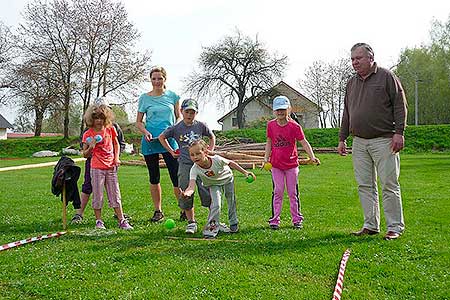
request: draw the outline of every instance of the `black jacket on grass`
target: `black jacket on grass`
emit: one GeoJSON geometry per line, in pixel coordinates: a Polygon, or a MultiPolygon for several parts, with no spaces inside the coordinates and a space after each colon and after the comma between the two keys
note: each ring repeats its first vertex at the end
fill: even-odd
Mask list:
{"type": "Polygon", "coordinates": [[[66,156],[62,156],[54,168],[54,171],[52,181],[52,193],[57,196],[61,195],[61,201],[62,199],[63,184],[65,184],[66,190],[66,206],[68,202],[72,202],[74,208],[77,209],[81,207],[81,202],[77,182],[80,176],[81,168],[75,165],[75,162],[70,158],[66,156]]]}

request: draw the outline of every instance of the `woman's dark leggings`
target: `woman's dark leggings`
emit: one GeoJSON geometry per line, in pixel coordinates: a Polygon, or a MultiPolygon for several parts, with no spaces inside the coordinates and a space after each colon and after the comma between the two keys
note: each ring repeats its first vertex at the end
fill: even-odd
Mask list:
{"type": "MultiPolygon", "coordinates": [[[[159,154],[151,154],[149,155],[144,155],[149,174],[151,184],[156,184],[160,183],[160,177],[159,158],[159,154]]],[[[169,152],[164,152],[166,153],[161,153],[166,164],[172,183],[174,187],[178,187],[178,175],[177,177],[178,169],[178,163],[177,159],[172,156],[169,152]]]]}

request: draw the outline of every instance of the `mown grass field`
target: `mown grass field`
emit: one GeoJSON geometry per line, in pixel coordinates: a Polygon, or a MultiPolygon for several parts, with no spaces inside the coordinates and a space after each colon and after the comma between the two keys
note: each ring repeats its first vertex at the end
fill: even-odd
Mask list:
{"type": "MultiPolygon", "coordinates": [[[[450,187],[449,182],[450,158],[448,154],[402,154],[401,179],[406,230],[400,240],[384,241],[382,235],[360,238],[349,235],[351,231],[359,229],[362,223],[362,215],[351,165],[351,158],[334,155],[319,155],[323,165],[301,167],[299,184],[305,221],[303,231],[293,230],[290,225],[287,198],[283,210],[281,231],[273,231],[267,228],[267,220],[270,214],[271,178],[268,172],[256,170],[257,180],[251,184],[246,183],[241,173],[235,175],[241,232],[233,235],[223,235],[214,241],[199,241],[185,240],[184,223],[177,222],[175,230],[166,230],[162,225],[149,223],[152,212],[148,190],[148,174],[144,167],[121,166],[119,174],[125,212],[131,215],[135,230],[126,232],[117,229],[112,210],[106,207],[103,211],[108,230],[101,232],[94,230],[94,219],[92,209],[88,208],[84,224],[70,225],[67,234],[61,237],[33,243],[0,252],[0,299],[331,299],[342,254],[349,247],[352,252],[347,266],[342,299],[450,299],[450,293],[450,187]],[[179,237],[175,241],[168,237],[179,237]]],[[[35,169],[0,172],[0,244],[62,230],[60,201],[49,191],[53,167],[35,169]]],[[[163,208],[167,217],[177,218],[179,212],[169,184],[167,173],[163,170],[163,208]]],[[[206,209],[197,207],[198,224],[204,226],[207,214],[206,209]]],[[[0,161],[0,167],[9,166],[10,162],[0,161]]],[[[382,234],[386,227],[382,217],[382,234]]],[[[74,212],[69,205],[69,218],[74,212]]],[[[27,164],[37,160],[25,160],[27,164]]],[[[226,206],[222,215],[226,218],[226,206]]]]}

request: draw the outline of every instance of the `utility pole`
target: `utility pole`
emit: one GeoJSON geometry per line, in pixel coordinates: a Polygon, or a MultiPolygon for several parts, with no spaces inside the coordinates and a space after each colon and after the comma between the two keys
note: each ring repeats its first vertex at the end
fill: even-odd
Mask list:
{"type": "Polygon", "coordinates": [[[416,76],[415,83],[415,124],[417,127],[418,123],[418,102],[419,98],[418,91],[418,83],[424,81],[420,79],[419,80],[416,76]]]}
{"type": "Polygon", "coordinates": [[[415,124],[417,127],[418,123],[418,80],[416,77],[415,82],[415,124]]]}

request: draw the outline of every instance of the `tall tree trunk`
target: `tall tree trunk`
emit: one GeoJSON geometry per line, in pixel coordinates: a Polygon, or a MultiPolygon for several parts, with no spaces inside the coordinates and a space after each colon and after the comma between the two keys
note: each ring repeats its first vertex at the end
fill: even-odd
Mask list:
{"type": "Polygon", "coordinates": [[[41,135],[42,131],[42,125],[44,117],[44,112],[39,109],[36,108],[35,111],[35,125],[34,136],[37,137],[41,135]]]}
{"type": "Polygon", "coordinates": [[[237,118],[238,128],[240,129],[244,128],[245,123],[244,116],[244,108],[245,108],[243,104],[241,103],[240,103],[237,108],[237,118]]]}
{"type": "Polygon", "coordinates": [[[69,120],[70,102],[70,94],[69,96],[67,92],[64,103],[64,138],[69,138],[69,120]]]}

